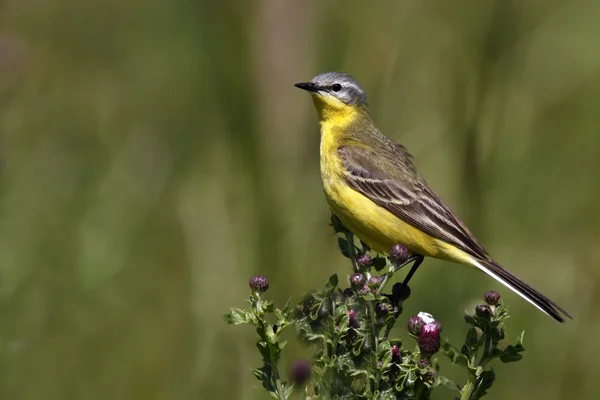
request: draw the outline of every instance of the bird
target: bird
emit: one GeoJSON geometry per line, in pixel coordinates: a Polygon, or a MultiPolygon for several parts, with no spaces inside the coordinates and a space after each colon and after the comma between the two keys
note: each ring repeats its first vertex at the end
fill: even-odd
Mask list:
{"type": "Polygon", "coordinates": [[[510,289],[537,308],[557,321],[564,322],[564,316],[572,318],[564,309],[497,263],[477,240],[467,227],[429,185],[413,164],[412,157],[405,147],[390,140],[376,128],[368,108],[367,97],[361,84],[349,74],[338,72],[327,72],[294,86],[310,92],[320,120],[320,170],[325,197],[334,216],[338,218],[345,227],[371,249],[379,253],[388,255],[391,248],[400,243],[410,251],[411,257],[402,266],[409,262],[414,263],[404,281],[406,285],[425,257],[431,257],[479,269],[510,289]]]}

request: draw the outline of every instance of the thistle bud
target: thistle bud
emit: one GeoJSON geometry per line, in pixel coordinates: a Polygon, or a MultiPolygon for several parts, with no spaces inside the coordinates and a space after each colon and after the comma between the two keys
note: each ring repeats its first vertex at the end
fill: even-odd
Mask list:
{"type": "Polygon", "coordinates": [[[290,379],[295,385],[300,386],[304,385],[310,378],[311,374],[311,365],[308,361],[302,360],[298,360],[293,363],[290,374],[290,379]]]}
{"type": "Polygon", "coordinates": [[[501,298],[500,294],[497,292],[492,290],[485,293],[484,298],[487,304],[493,306],[494,306],[498,304],[501,298]]]}
{"type": "Polygon", "coordinates": [[[416,315],[410,318],[408,322],[408,330],[411,335],[415,336],[419,336],[422,326],[423,328],[424,323],[423,319],[420,316],[416,315]]]}
{"type": "Polygon", "coordinates": [[[402,363],[402,359],[400,349],[398,345],[393,345],[392,344],[391,349],[392,362],[396,364],[400,364],[402,363]]]}
{"type": "Polygon", "coordinates": [[[478,305],[475,310],[475,312],[478,317],[485,318],[490,318],[493,314],[491,309],[490,306],[486,305],[478,305]]]}
{"type": "Polygon", "coordinates": [[[371,267],[372,263],[372,259],[370,255],[368,254],[361,254],[356,259],[358,266],[365,269],[371,267]]]}
{"type": "Polygon", "coordinates": [[[390,249],[389,256],[390,261],[391,261],[396,264],[400,264],[404,262],[408,259],[409,255],[409,251],[408,250],[405,246],[400,244],[396,244],[390,249]]]}
{"type": "Polygon", "coordinates": [[[359,327],[359,321],[358,316],[356,310],[352,309],[348,311],[349,323],[350,327],[355,328],[355,329],[359,327]]]}
{"type": "Polygon", "coordinates": [[[366,281],[366,276],[361,273],[354,273],[350,278],[350,282],[352,286],[353,287],[357,289],[361,288],[365,285],[366,281]]]}
{"type": "Polygon", "coordinates": [[[380,277],[376,276],[371,276],[368,281],[368,285],[373,288],[377,288],[379,285],[381,281],[380,277]]]}
{"type": "Polygon", "coordinates": [[[430,356],[436,353],[440,348],[440,330],[437,324],[430,323],[422,326],[418,339],[418,346],[422,354],[426,356],[430,356]]]}
{"type": "Polygon", "coordinates": [[[369,286],[367,285],[363,285],[363,287],[358,290],[358,293],[362,295],[367,295],[370,291],[369,286]]]}
{"type": "Polygon", "coordinates": [[[268,279],[264,276],[259,274],[256,274],[250,279],[249,284],[250,288],[255,292],[260,293],[267,291],[269,287],[269,283],[268,279]]]}
{"type": "Polygon", "coordinates": [[[423,369],[428,367],[432,364],[426,359],[421,359],[417,362],[417,366],[419,369],[423,369]]]}

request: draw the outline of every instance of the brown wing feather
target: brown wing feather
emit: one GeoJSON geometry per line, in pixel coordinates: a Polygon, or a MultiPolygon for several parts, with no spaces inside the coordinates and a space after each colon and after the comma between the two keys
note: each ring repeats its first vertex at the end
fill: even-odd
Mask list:
{"type": "Polygon", "coordinates": [[[361,147],[347,146],[337,149],[347,172],[346,179],[350,186],[406,222],[418,228],[427,234],[451,244],[476,257],[486,260],[491,259],[486,251],[477,241],[466,227],[432,189],[427,184],[413,166],[403,148],[396,145],[386,147],[375,156],[371,156],[368,149],[361,147]]]}

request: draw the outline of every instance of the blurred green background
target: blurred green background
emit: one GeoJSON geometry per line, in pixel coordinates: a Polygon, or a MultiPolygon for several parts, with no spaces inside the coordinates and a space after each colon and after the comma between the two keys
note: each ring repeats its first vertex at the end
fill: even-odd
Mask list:
{"type": "MultiPolygon", "coordinates": [[[[428,259],[412,282],[413,294],[401,319],[425,309],[445,324],[444,333],[457,343],[466,332],[461,316],[490,288],[500,289],[512,312],[509,336],[526,329],[524,361],[513,365],[499,365],[490,399],[596,399],[600,393],[600,320],[594,308],[600,298],[600,45],[600,2],[544,0],[452,1],[333,1],[64,0],[2,0],[0,10],[0,399],[266,399],[250,370],[259,364],[252,328],[228,327],[220,317],[232,306],[243,306],[249,277],[259,271],[271,279],[270,298],[280,302],[322,285],[331,273],[349,274],[349,266],[337,250],[318,174],[318,120],[309,96],[292,85],[331,69],[352,73],[366,88],[375,122],[386,135],[407,146],[428,182],[457,211],[498,261],[569,310],[576,318],[561,326],[479,272],[428,259]]],[[[281,367],[285,370],[293,358],[310,354],[293,343],[281,367]]],[[[464,383],[462,371],[447,365],[443,371],[464,383]]],[[[437,398],[449,398],[451,393],[440,389],[437,398]]],[[[395,334],[405,335],[402,322],[395,334]]]]}

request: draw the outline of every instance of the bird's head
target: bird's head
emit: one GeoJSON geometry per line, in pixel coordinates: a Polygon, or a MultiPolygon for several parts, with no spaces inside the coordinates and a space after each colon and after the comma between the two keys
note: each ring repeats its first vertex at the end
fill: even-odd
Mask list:
{"type": "Polygon", "coordinates": [[[351,76],[345,73],[335,72],[328,72],[319,75],[307,82],[294,84],[297,87],[309,91],[312,95],[316,107],[322,120],[325,120],[361,110],[366,110],[367,100],[364,90],[360,84],[351,76]]]}

